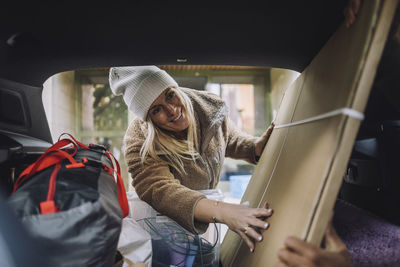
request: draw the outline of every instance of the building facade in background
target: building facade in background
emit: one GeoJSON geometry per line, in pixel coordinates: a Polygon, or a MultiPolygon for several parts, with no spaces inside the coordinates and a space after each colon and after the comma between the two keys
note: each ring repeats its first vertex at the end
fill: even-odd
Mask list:
{"type": "MultiPolygon", "coordinates": [[[[57,74],[49,78],[44,84],[43,101],[52,136],[54,142],[63,132],[68,132],[84,143],[95,143],[105,145],[116,157],[120,163],[126,188],[132,189],[123,153],[122,140],[129,123],[133,118],[133,114],[128,111],[122,97],[113,95],[108,83],[108,68],[103,69],[71,71],[57,74]]],[[[179,86],[202,90],[206,90],[216,94],[226,101],[229,107],[230,117],[240,129],[254,135],[259,135],[265,131],[276,113],[279,105],[279,99],[283,94],[284,89],[297,77],[295,72],[286,70],[274,70],[264,67],[213,66],[159,66],[175,78],[179,86]],[[275,83],[270,83],[273,78],[275,83]]],[[[229,177],[236,175],[252,175],[253,166],[243,161],[226,158],[221,178],[220,189],[230,198],[230,186],[229,177]]],[[[241,200],[237,199],[233,202],[241,200]]]]}

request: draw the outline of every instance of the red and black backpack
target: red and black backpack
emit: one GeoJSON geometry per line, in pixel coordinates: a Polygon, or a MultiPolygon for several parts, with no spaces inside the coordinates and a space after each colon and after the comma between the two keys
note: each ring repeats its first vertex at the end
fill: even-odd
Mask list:
{"type": "Polygon", "coordinates": [[[104,146],[93,144],[85,145],[68,134],[63,134],[58,141],[21,173],[15,183],[13,193],[9,200],[10,205],[34,238],[40,239],[47,245],[50,252],[46,257],[50,258],[55,266],[111,266],[114,262],[121,226],[122,218],[127,216],[129,212],[129,207],[118,161],[104,146]],[[61,138],[65,135],[69,138],[61,138]]]}

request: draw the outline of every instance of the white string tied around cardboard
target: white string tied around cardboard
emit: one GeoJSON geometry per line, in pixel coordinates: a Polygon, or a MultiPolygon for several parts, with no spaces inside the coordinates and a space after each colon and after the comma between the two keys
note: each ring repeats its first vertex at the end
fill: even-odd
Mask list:
{"type": "Polygon", "coordinates": [[[309,118],[298,121],[285,124],[278,125],[273,128],[275,129],[284,128],[307,123],[325,119],[328,118],[340,115],[344,115],[350,117],[360,120],[364,120],[364,114],[356,110],[349,108],[339,108],[341,109],[337,109],[330,112],[325,113],[309,118]]]}
{"type": "MultiPolygon", "coordinates": [[[[335,110],[318,115],[312,117],[297,121],[285,124],[276,125],[274,128],[275,129],[285,128],[299,125],[313,122],[318,121],[337,116],[342,115],[362,121],[364,118],[364,114],[354,109],[348,108],[340,108],[335,110]]],[[[282,145],[280,150],[272,172],[269,178],[268,183],[263,193],[259,203],[258,204],[258,208],[261,204],[262,200],[263,200],[268,189],[277,164],[278,160],[280,157],[284,145],[282,145]]],[[[314,207],[312,213],[313,214],[315,210],[316,207],[314,207]]],[[[288,135],[285,135],[285,141],[287,136],[288,135]]]]}
{"type": "MultiPolygon", "coordinates": [[[[335,110],[318,115],[312,117],[297,121],[285,124],[276,125],[274,128],[275,129],[285,128],[299,125],[313,122],[337,116],[342,115],[362,121],[364,118],[364,114],[354,109],[348,108],[340,108],[335,110]]],[[[258,207],[260,207],[262,200],[263,200],[268,189],[273,175],[275,170],[275,168],[281,153],[284,145],[282,145],[273,169],[269,178],[269,180],[267,185],[258,204],[258,207]]],[[[241,245],[239,245],[235,253],[235,258],[238,251],[240,246],[241,245]]],[[[242,204],[249,204],[247,200],[246,202],[242,204]]],[[[315,208],[314,206],[312,214],[313,213],[314,213],[315,208]]],[[[240,244],[242,243],[242,240],[240,240],[240,244]]],[[[285,138],[286,140],[286,135],[285,138]]]]}

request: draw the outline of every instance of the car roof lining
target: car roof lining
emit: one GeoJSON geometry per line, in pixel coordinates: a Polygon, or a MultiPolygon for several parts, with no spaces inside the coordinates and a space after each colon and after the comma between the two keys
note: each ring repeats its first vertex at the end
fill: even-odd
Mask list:
{"type": "Polygon", "coordinates": [[[177,58],[183,58],[187,60],[184,64],[267,66],[303,71],[312,59],[344,19],[343,9],[347,1],[306,1],[281,0],[258,3],[230,3],[226,5],[205,2],[197,5],[170,3],[131,3],[127,1],[108,3],[79,2],[79,5],[72,1],[49,4],[45,2],[28,3],[22,7],[15,3],[7,3],[0,17],[0,22],[3,26],[0,32],[0,54],[5,60],[0,61],[0,77],[35,86],[41,86],[46,79],[56,73],[69,70],[128,65],[162,65],[177,64],[177,58]]]}

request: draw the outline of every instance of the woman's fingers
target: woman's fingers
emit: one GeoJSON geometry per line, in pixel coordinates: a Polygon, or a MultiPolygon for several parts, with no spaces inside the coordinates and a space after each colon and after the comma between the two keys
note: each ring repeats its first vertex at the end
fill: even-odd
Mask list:
{"type": "Polygon", "coordinates": [[[258,208],[254,210],[254,212],[253,216],[258,217],[269,217],[273,214],[273,210],[270,208],[258,208]]]}
{"type": "Polygon", "coordinates": [[[270,215],[264,216],[257,216],[258,219],[265,221],[268,217],[272,216],[273,212],[273,210],[269,208],[269,203],[266,202],[263,207],[263,209],[268,210],[269,214],[270,215]]]}
{"type": "Polygon", "coordinates": [[[255,152],[256,156],[261,156],[263,150],[269,139],[275,125],[276,124],[272,123],[271,124],[261,137],[260,136],[256,142],[255,147],[255,152]]]}
{"type": "Polygon", "coordinates": [[[248,237],[253,238],[251,239],[257,242],[261,242],[263,238],[262,235],[253,228],[251,227],[247,227],[245,231],[244,232],[248,237]]]}
{"type": "Polygon", "coordinates": [[[256,218],[251,218],[249,222],[249,225],[253,226],[253,227],[265,230],[269,228],[270,224],[267,222],[263,220],[256,218]]]}
{"type": "Polygon", "coordinates": [[[237,232],[241,238],[242,238],[249,248],[251,252],[253,252],[255,247],[254,242],[242,231],[241,230],[237,231],[237,232]]]}
{"type": "Polygon", "coordinates": [[[255,246],[255,242],[261,242],[263,238],[260,230],[265,230],[269,228],[269,223],[261,219],[266,218],[272,215],[273,211],[270,209],[268,204],[266,203],[263,208],[251,208],[243,205],[231,204],[220,205],[220,210],[224,219],[222,221],[229,226],[229,228],[238,234],[252,251],[254,250],[255,246]]]}
{"type": "MultiPolygon", "coordinates": [[[[265,207],[263,209],[259,209],[254,213],[254,217],[255,217],[260,220],[263,221],[265,221],[268,217],[272,216],[273,212],[273,210],[269,208],[265,207]]],[[[264,227],[259,227],[262,228],[264,227]]]]}
{"type": "Polygon", "coordinates": [[[273,124],[272,122],[271,124],[268,128],[264,134],[265,143],[267,143],[268,140],[275,126],[274,122],[273,124]]]}
{"type": "Polygon", "coordinates": [[[270,126],[269,126],[267,130],[267,134],[270,135],[272,132],[275,126],[275,124],[273,121],[270,126]]]}
{"type": "Polygon", "coordinates": [[[267,204],[263,207],[265,208],[259,208],[253,209],[253,213],[251,217],[249,218],[250,220],[248,221],[249,225],[250,225],[257,228],[266,230],[267,229],[269,228],[269,223],[265,221],[268,217],[272,216],[273,212],[274,211],[270,208],[266,208],[270,206],[267,204]]]}

